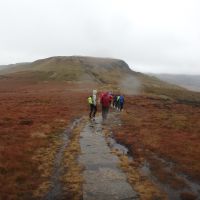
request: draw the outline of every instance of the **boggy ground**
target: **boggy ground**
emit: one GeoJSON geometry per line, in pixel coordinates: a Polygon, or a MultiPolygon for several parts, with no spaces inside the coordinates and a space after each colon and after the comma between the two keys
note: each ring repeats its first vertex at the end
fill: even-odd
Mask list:
{"type": "MultiPolygon", "coordinates": [[[[198,184],[200,183],[200,162],[199,158],[200,152],[200,145],[199,147],[200,139],[200,108],[199,104],[185,101],[185,102],[154,96],[131,96],[126,98],[125,112],[121,113],[122,127],[115,129],[114,134],[115,137],[118,142],[123,144],[128,147],[134,159],[131,166],[135,169],[139,169],[141,175],[148,175],[150,170],[152,176],[161,184],[171,188],[174,191],[179,191],[179,195],[173,198],[190,199],[196,199],[199,194],[198,188],[197,191],[191,190],[190,185],[187,180],[192,180],[198,184]]],[[[133,181],[137,188],[136,179],[136,177],[133,181]]],[[[138,190],[142,191],[140,186],[138,190]]]]}
{"type": "MultiPolygon", "coordinates": [[[[14,78],[8,80],[4,79],[0,80],[0,176],[1,184],[0,189],[1,199],[39,199],[47,192],[50,185],[49,181],[52,173],[54,159],[60,145],[62,143],[60,135],[69,124],[75,119],[87,114],[88,109],[86,97],[96,85],[79,83],[65,82],[42,82],[38,83],[34,80],[15,80],[14,78]]],[[[184,179],[176,178],[179,173],[183,174],[199,183],[200,165],[199,159],[200,149],[200,123],[199,119],[200,113],[200,109],[199,104],[186,101],[178,101],[162,97],[154,96],[127,96],[124,112],[120,113],[121,119],[121,125],[114,130],[114,135],[118,142],[122,143],[128,147],[134,159],[131,163],[125,157],[121,156],[122,166],[129,174],[129,180],[140,195],[141,199],[165,199],[161,197],[165,192],[162,193],[155,185],[147,180],[148,178],[145,174],[139,173],[133,173],[139,169],[143,169],[147,162],[152,174],[159,182],[167,185],[176,190],[182,190],[180,195],[182,199],[195,199],[196,194],[192,191],[182,189],[186,187],[187,183],[184,179]]],[[[76,199],[82,198],[80,189],[82,181],[80,165],[77,167],[76,158],[80,152],[80,148],[78,143],[80,130],[76,129],[70,143],[65,152],[64,159],[64,166],[67,170],[63,177],[62,183],[67,185],[64,192],[69,198],[74,199],[71,195],[76,194],[76,199]]]]}
{"type": "Polygon", "coordinates": [[[73,119],[80,117],[85,114],[88,108],[86,98],[94,85],[78,83],[62,82],[58,83],[54,82],[44,82],[38,83],[34,81],[12,80],[4,80],[0,80],[0,179],[1,184],[0,189],[1,199],[37,199],[44,194],[49,186],[49,182],[48,182],[53,166],[54,157],[60,142],[60,135],[63,131],[73,119]]]}

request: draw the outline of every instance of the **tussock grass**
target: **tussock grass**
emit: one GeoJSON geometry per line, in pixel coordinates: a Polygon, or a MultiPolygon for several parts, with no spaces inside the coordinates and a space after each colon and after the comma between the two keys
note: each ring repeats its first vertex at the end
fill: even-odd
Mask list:
{"type": "Polygon", "coordinates": [[[138,193],[140,197],[141,200],[153,200],[155,199],[166,200],[168,199],[166,194],[162,191],[151,181],[146,177],[142,175],[138,169],[137,164],[137,163],[133,161],[129,161],[127,156],[123,155],[121,155],[120,157],[119,155],[120,161],[120,165],[122,169],[126,172],[128,179],[129,182],[132,186],[138,193]]]}
{"type": "MultiPolygon", "coordinates": [[[[121,128],[116,128],[114,132],[116,140],[128,147],[131,153],[134,157],[134,161],[130,162],[131,170],[129,169],[128,164],[123,158],[122,165],[127,171],[135,188],[143,194],[142,188],[144,188],[148,186],[147,192],[151,192],[149,184],[144,176],[141,176],[139,169],[142,167],[145,160],[148,162],[151,175],[160,183],[172,189],[179,191],[184,188],[188,188],[187,182],[185,182],[183,178],[175,175],[179,173],[185,174],[193,180],[199,180],[199,175],[200,163],[198,157],[200,150],[198,143],[199,143],[199,136],[200,124],[198,119],[199,111],[198,101],[194,102],[192,98],[190,103],[186,102],[181,102],[177,99],[165,98],[155,95],[150,95],[146,96],[136,96],[127,98],[125,108],[128,107],[127,111],[126,111],[121,114],[122,124],[121,128]]],[[[150,199],[147,195],[145,198],[150,199]]],[[[181,96],[173,96],[176,98],[181,96]]]]}
{"type": "MultiPolygon", "coordinates": [[[[166,200],[168,199],[166,193],[157,187],[149,178],[144,176],[139,170],[139,163],[142,163],[144,159],[145,158],[140,158],[138,163],[138,159],[131,161],[129,159],[127,155],[125,155],[121,152],[116,149],[112,149],[111,152],[116,155],[117,155],[120,161],[119,166],[126,174],[128,179],[128,181],[135,191],[138,193],[141,200],[166,200]]],[[[116,127],[114,126],[117,124],[113,124],[111,123],[113,127],[110,127],[109,130],[107,126],[104,132],[106,138],[110,136],[110,128],[116,127]]],[[[109,141],[108,144],[109,146],[109,141]]]]}
{"type": "Polygon", "coordinates": [[[34,155],[32,159],[36,162],[38,163],[38,170],[40,173],[43,181],[41,183],[38,187],[34,192],[34,196],[37,198],[41,198],[46,194],[49,189],[51,185],[50,180],[50,178],[53,172],[54,162],[55,157],[58,148],[62,143],[61,137],[60,137],[59,134],[55,135],[54,135],[49,138],[49,145],[46,147],[41,148],[37,150],[36,154],[34,155]]]}
{"type": "Polygon", "coordinates": [[[58,149],[60,140],[59,135],[63,132],[63,128],[75,118],[86,113],[87,109],[87,103],[86,98],[88,94],[86,91],[73,91],[80,88],[94,88],[90,85],[83,85],[72,83],[58,83],[54,82],[34,84],[24,81],[18,81],[14,80],[1,80],[0,89],[0,102],[1,106],[0,113],[0,125],[1,129],[0,140],[0,180],[3,180],[3,184],[0,188],[0,199],[40,199],[40,196],[44,196],[50,186],[49,180],[51,176],[52,169],[55,153],[58,149]],[[33,119],[33,124],[25,125],[19,124],[20,120],[27,118],[33,119]]]}

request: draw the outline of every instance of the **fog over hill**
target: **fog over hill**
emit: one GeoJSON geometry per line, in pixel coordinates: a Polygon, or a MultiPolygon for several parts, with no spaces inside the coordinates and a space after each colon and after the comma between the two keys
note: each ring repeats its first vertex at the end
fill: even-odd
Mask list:
{"type": "Polygon", "coordinates": [[[0,65],[0,70],[1,70],[7,67],[6,65],[0,65]]]}
{"type": "Polygon", "coordinates": [[[174,74],[151,74],[154,76],[162,80],[170,83],[179,85],[188,89],[191,90],[200,92],[200,75],[190,75],[174,74]]]}

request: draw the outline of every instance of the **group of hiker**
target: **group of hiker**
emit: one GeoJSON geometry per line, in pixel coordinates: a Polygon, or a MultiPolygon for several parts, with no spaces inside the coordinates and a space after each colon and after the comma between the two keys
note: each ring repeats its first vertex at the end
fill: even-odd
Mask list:
{"type": "Polygon", "coordinates": [[[119,94],[114,94],[111,92],[101,92],[98,99],[97,94],[97,90],[93,90],[92,95],[88,97],[88,102],[90,106],[90,111],[89,116],[90,120],[95,121],[95,117],[97,110],[97,103],[98,101],[101,105],[102,111],[102,118],[104,122],[107,118],[108,113],[111,106],[116,109],[116,110],[121,111],[123,110],[124,100],[124,96],[119,94]]]}

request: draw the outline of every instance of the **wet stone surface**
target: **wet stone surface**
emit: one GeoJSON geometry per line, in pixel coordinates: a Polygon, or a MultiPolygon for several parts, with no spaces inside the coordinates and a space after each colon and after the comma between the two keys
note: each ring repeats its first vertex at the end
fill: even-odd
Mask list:
{"type": "Polygon", "coordinates": [[[109,148],[103,135],[102,130],[101,118],[100,117],[96,119],[96,122],[88,123],[82,131],[80,140],[81,150],[82,153],[79,158],[79,162],[85,167],[84,174],[83,196],[83,200],[106,200],[104,199],[114,200],[118,199],[121,200],[125,200],[138,199],[138,195],[132,188],[127,181],[127,177],[119,167],[120,162],[117,156],[111,153],[109,148]]]}

